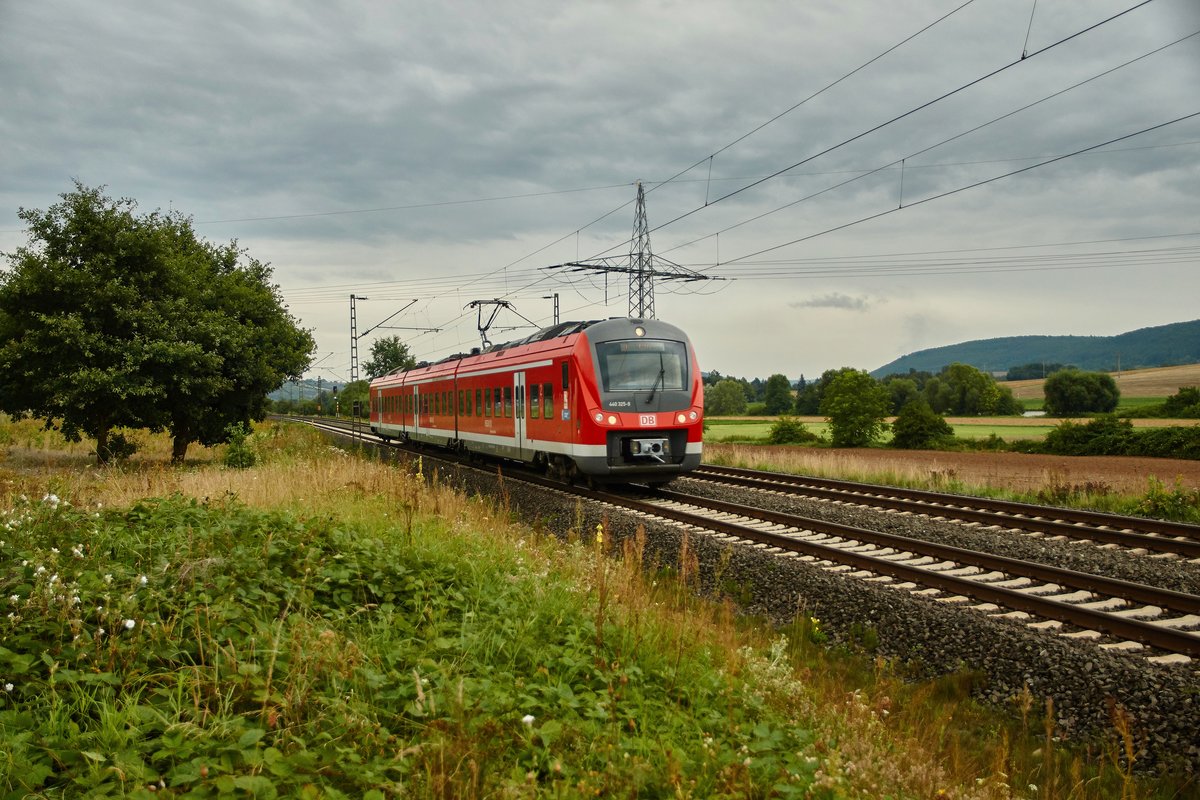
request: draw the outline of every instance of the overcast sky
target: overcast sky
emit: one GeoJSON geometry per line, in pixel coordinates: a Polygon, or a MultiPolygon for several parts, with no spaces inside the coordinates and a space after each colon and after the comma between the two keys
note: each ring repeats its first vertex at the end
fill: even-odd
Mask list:
{"type": "Polygon", "coordinates": [[[655,283],[656,316],[689,330],[704,368],[747,377],[814,375],[844,364],[871,370],[908,352],[972,339],[1025,334],[1111,334],[1200,317],[1200,116],[1164,124],[1200,112],[1200,3],[1188,0],[985,0],[809,0],[565,3],[525,0],[371,3],[238,0],[186,3],[0,1],[0,252],[26,243],[18,207],[47,209],[78,180],[140,205],[188,213],[209,241],[238,240],[254,257],[270,263],[288,306],[319,343],[313,375],[344,382],[350,370],[350,294],[356,294],[361,361],[378,335],[401,334],[419,358],[435,359],[480,344],[474,300],[507,300],[488,338],[505,342],[552,322],[552,294],[559,293],[563,320],[625,316],[628,277],[544,269],[563,262],[629,254],[637,181],[643,181],[654,255],[720,280],[655,283]],[[1006,177],[998,177],[1119,138],[1111,144],[1006,177]],[[370,329],[414,301],[387,324],[427,330],[370,329]]]}

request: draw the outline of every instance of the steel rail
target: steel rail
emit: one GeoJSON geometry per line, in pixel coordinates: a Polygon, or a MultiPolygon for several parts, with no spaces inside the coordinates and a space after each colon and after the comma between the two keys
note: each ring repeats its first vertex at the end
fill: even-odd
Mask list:
{"type": "Polygon", "coordinates": [[[1041,532],[1076,539],[1084,538],[1127,547],[1174,553],[1191,558],[1200,558],[1200,527],[1183,523],[989,499],[963,495],[945,494],[887,486],[848,482],[734,468],[702,466],[688,477],[753,488],[778,489],[780,484],[798,489],[800,494],[922,514],[950,517],[961,520],[1041,532]]]}
{"type": "MultiPolygon", "coordinates": [[[[1083,629],[1095,630],[1171,652],[1200,658],[1200,635],[1172,629],[1159,624],[1115,616],[1108,613],[973,580],[846,550],[824,544],[760,530],[743,524],[719,520],[619,495],[571,487],[570,492],[595,500],[704,529],[712,530],[780,549],[812,556],[821,560],[837,563],[993,603],[1046,618],[1068,623],[1083,629]]],[[[1163,590],[1142,586],[1138,593],[1145,591],[1163,601],[1154,605],[1188,604],[1196,600],[1186,595],[1166,601],[1163,590]]],[[[863,541],[880,534],[846,526],[837,526],[842,531],[838,536],[863,541]]],[[[792,523],[778,522],[793,527],[808,527],[802,518],[794,518],[792,523]]],[[[684,501],[694,505],[699,498],[683,495],[684,501]]],[[[546,480],[545,485],[562,490],[564,486],[546,480]]],[[[835,525],[813,520],[823,527],[835,525]]],[[[1081,573],[1085,578],[1100,578],[1081,573]]],[[[1142,585],[1117,582],[1129,586],[1142,585]]],[[[745,509],[753,513],[760,510],[745,509]]]]}
{"type": "Polygon", "coordinates": [[[869,530],[832,522],[660,490],[658,496],[676,503],[695,505],[766,522],[809,530],[819,533],[957,562],[963,564],[1033,579],[1161,606],[1185,613],[1200,614],[1200,596],[1123,580],[937,543],[898,534],[869,530]]]}

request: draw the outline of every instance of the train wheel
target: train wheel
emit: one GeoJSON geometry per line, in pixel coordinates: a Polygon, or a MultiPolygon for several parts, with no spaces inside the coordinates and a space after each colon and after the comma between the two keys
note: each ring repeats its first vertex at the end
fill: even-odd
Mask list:
{"type": "Polygon", "coordinates": [[[548,461],[546,467],[548,477],[569,485],[572,481],[572,474],[574,470],[574,464],[562,455],[554,455],[548,461]]]}

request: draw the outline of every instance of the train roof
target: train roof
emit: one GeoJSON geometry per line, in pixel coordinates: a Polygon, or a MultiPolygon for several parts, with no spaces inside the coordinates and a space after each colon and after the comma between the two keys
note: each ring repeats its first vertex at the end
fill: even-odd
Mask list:
{"type": "Polygon", "coordinates": [[[537,343],[580,333],[593,326],[626,323],[655,326],[662,326],[672,331],[678,331],[674,326],[655,320],[649,320],[621,317],[614,317],[604,320],[568,321],[541,329],[523,338],[490,346],[485,349],[473,348],[471,352],[453,354],[433,362],[423,361],[416,364],[411,370],[399,368],[379,378],[388,377],[410,371],[423,369],[460,360],[479,355],[495,353],[520,346],[537,343]]]}

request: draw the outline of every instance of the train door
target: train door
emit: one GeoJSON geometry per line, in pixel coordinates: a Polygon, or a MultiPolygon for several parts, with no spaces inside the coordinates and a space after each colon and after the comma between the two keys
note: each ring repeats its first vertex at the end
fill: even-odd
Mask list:
{"type": "Polygon", "coordinates": [[[413,389],[412,404],[411,437],[416,438],[420,431],[421,403],[422,398],[418,386],[414,384],[413,389]]]}
{"type": "Polygon", "coordinates": [[[515,444],[518,449],[518,456],[524,458],[531,456],[531,448],[528,438],[527,422],[525,418],[526,398],[525,374],[522,370],[514,373],[513,401],[514,434],[515,444]]]}

